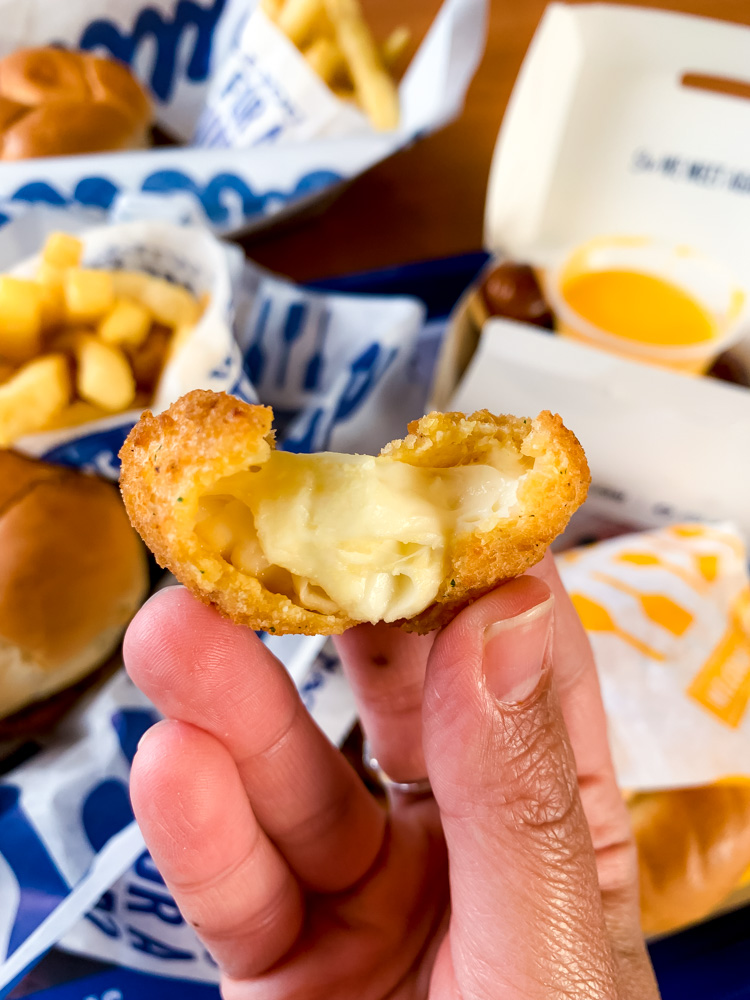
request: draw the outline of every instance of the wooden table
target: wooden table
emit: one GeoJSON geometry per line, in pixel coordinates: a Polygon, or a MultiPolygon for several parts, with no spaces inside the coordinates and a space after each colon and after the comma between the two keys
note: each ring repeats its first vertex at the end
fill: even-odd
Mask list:
{"type": "MultiPolygon", "coordinates": [[[[286,231],[244,242],[248,253],[261,264],[301,281],[377,268],[410,261],[446,256],[481,248],[483,209],[490,161],[499,126],[521,62],[547,2],[543,0],[492,0],[485,56],[470,89],[463,116],[452,125],[371,170],[357,180],[319,216],[296,223],[286,231]]],[[[424,33],[440,5],[438,0],[365,0],[368,17],[379,36],[403,21],[408,24],[417,40],[424,33]]],[[[656,7],[750,24],[750,0],[628,0],[629,5],[656,7]]]]}

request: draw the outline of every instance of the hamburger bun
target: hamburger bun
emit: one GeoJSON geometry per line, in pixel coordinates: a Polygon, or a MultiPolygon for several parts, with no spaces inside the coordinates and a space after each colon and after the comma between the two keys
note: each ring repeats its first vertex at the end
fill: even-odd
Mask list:
{"type": "Polygon", "coordinates": [[[148,591],[148,572],[144,549],[130,526],[115,486],[92,477],[27,459],[8,451],[0,451],[0,719],[74,684],[102,663],[115,649],[126,626],[148,591]]]}
{"type": "Polygon", "coordinates": [[[750,783],[722,783],[705,786],[636,794],[627,802],[638,848],[641,892],[641,919],[645,935],[663,934],[704,918],[721,904],[735,889],[750,866],[750,783]]]}
{"type": "Polygon", "coordinates": [[[152,115],[150,99],[126,65],[114,60],[50,47],[19,50],[0,60],[0,159],[11,160],[46,156],[78,154],[140,148],[146,146],[152,115]]]}

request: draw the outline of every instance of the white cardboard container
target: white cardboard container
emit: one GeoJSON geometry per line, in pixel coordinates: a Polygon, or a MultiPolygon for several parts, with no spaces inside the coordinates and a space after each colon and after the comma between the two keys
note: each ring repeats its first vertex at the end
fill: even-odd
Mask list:
{"type": "Polygon", "coordinates": [[[684,86],[686,74],[750,84],[750,28],[692,16],[602,4],[580,6],[555,3],[548,6],[524,61],[498,138],[490,174],[485,220],[485,242],[489,248],[546,268],[567,248],[602,235],[637,235],[691,246],[730,266],[747,288],[750,282],[750,100],[684,86]]]}
{"type": "MultiPolygon", "coordinates": [[[[498,138],[489,179],[485,220],[485,245],[492,253],[545,269],[555,265],[573,247],[602,236],[642,237],[690,247],[725,265],[750,291],[750,100],[684,85],[685,76],[750,84],[750,28],[684,15],[603,4],[571,5],[555,2],[547,8],[523,64],[498,138]]],[[[733,519],[750,538],[750,391],[739,387],[662,371],[504,320],[486,323],[481,339],[468,311],[470,289],[456,308],[444,342],[430,401],[434,407],[535,413],[546,408],[557,409],[585,446],[594,478],[588,507],[618,521],[652,528],[678,518],[733,519]]],[[[750,357],[750,341],[734,350],[750,357]]]]}

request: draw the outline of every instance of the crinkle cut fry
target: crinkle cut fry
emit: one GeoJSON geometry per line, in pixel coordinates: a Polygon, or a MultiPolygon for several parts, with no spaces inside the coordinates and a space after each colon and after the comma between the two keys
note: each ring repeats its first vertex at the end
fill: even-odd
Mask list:
{"type": "MultiPolygon", "coordinates": [[[[132,430],[122,449],[121,490],[132,522],[161,565],[167,568],[196,596],[239,624],[278,634],[338,634],[357,623],[344,613],[326,614],[308,610],[286,596],[270,592],[256,579],[244,574],[203,545],[193,530],[197,516],[199,496],[219,480],[263,460],[274,445],[271,408],[251,405],[227,395],[196,389],[156,416],[147,411],[132,430]]],[[[407,437],[384,446],[381,455],[416,466],[440,469],[475,461],[497,443],[535,461],[522,483],[512,517],[501,520],[491,532],[458,534],[450,543],[447,571],[433,603],[417,616],[397,623],[405,629],[424,633],[447,624],[461,608],[497,585],[520,574],[540,560],[550,543],[564,528],[573,512],[585,499],[590,476],[583,449],[558,416],[545,412],[533,419],[491,415],[486,409],[472,415],[432,413],[409,425],[407,437]]]]}

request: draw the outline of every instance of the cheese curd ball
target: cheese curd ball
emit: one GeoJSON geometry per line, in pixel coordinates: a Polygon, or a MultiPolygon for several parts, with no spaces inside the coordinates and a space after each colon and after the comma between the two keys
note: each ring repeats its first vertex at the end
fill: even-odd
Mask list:
{"type": "Polygon", "coordinates": [[[537,563],[585,498],[590,476],[582,447],[558,417],[546,412],[533,419],[489,414],[433,413],[409,425],[407,437],[390,443],[376,456],[325,453],[306,455],[275,450],[271,408],[251,405],[229,396],[196,389],[156,416],[146,411],[123,445],[121,487],[131,521],[158,559],[195,595],[238,623],[274,633],[337,634],[358,623],[386,621],[423,633],[443,625],[472,600],[537,563]]]}

